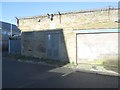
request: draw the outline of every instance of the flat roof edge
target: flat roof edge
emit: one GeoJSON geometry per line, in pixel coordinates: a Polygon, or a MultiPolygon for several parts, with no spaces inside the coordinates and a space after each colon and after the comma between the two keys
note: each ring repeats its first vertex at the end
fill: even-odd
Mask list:
{"type": "Polygon", "coordinates": [[[73,32],[78,33],[109,33],[116,32],[116,33],[120,32],[120,29],[90,29],[86,30],[82,29],[84,30],[73,30],[73,32]]]}
{"type": "MultiPolygon", "coordinates": [[[[118,10],[118,8],[109,8],[111,9],[107,8],[103,8],[99,9],[85,10],[74,11],[70,11],[66,12],[68,11],[64,12],[61,11],[61,15],[72,14],[83,13],[92,12],[103,11],[114,10],[118,10]]],[[[20,17],[19,18],[20,20],[25,19],[32,19],[36,18],[47,17],[47,14],[43,14],[43,15],[32,16],[20,17]]],[[[52,13],[55,15],[60,15],[57,13],[52,13]]]]}

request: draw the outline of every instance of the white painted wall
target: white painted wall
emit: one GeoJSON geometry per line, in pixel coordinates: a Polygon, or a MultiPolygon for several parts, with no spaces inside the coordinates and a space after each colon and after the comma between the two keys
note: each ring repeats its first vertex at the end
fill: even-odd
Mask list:
{"type": "Polygon", "coordinates": [[[77,51],[78,61],[83,60],[97,60],[95,59],[105,58],[110,56],[113,57],[117,55],[118,55],[118,33],[101,33],[97,34],[78,34],[77,37],[77,49],[78,49],[77,51]]]}

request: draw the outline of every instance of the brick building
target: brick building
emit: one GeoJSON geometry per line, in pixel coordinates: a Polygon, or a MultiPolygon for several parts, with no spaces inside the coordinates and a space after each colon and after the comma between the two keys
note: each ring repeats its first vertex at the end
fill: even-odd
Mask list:
{"type": "Polygon", "coordinates": [[[64,61],[74,62],[77,63],[98,60],[105,58],[116,58],[117,60],[118,54],[118,9],[116,8],[111,8],[111,9],[91,10],[73,12],[69,12],[63,13],[59,12],[55,14],[49,14],[38,16],[29,17],[21,18],[19,20],[19,27],[22,32],[22,36],[21,40],[22,46],[22,50],[21,51],[22,55],[35,57],[48,59],[52,59],[64,61]]]}

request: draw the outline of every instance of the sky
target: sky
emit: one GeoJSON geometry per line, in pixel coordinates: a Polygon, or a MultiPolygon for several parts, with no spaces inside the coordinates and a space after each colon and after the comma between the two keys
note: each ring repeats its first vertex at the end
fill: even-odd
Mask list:
{"type": "Polygon", "coordinates": [[[15,17],[21,18],[22,17],[35,16],[42,15],[46,15],[48,13],[57,13],[58,11],[63,12],[75,11],[84,10],[97,9],[104,8],[108,8],[108,6],[114,7],[118,7],[118,3],[116,2],[2,2],[2,21],[14,24],[16,24],[16,20],[15,17]]]}

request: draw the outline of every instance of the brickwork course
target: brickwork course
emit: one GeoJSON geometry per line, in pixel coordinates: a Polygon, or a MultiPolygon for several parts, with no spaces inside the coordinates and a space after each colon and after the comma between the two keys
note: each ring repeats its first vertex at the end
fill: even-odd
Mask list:
{"type": "MultiPolygon", "coordinates": [[[[21,45],[22,50],[21,51],[22,55],[35,57],[42,58],[46,58],[46,43],[47,45],[46,37],[46,33],[55,33],[59,32],[60,34],[60,38],[58,47],[59,48],[54,50],[58,50],[59,54],[59,60],[64,61],[75,62],[76,60],[76,46],[77,48],[76,41],[76,33],[73,31],[78,30],[89,30],[93,29],[97,30],[106,29],[117,29],[118,27],[118,9],[116,8],[109,8],[107,9],[88,10],[72,12],[62,12],[54,14],[53,19],[54,20],[49,19],[47,14],[43,15],[30,17],[20,18],[19,21],[19,27],[22,32],[22,37],[21,41],[22,45],[21,45]]],[[[56,54],[56,55],[58,54],[54,53],[52,54],[56,54]]],[[[103,39],[103,38],[104,37],[100,38],[103,39]]],[[[114,38],[114,35],[113,36],[114,38]]]]}

